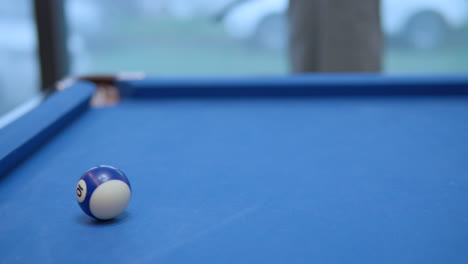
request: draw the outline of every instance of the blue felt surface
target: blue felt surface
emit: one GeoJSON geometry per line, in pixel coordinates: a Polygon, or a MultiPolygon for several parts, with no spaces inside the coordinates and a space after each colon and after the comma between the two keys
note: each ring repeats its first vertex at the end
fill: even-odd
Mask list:
{"type": "Polygon", "coordinates": [[[257,98],[206,98],[126,99],[116,107],[89,110],[13,171],[0,180],[0,263],[85,263],[332,263],[467,263],[468,259],[468,133],[468,97],[356,97],[257,98]],[[132,183],[132,198],[127,213],[114,222],[104,223],[95,222],[82,213],[75,199],[75,186],[82,173],[98,164],[110,164],[122,169],[132,183]]]}

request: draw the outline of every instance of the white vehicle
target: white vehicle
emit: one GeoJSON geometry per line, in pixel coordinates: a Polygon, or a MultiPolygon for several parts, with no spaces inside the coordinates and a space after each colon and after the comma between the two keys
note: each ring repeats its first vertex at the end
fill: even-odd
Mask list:
{"type": "Polygon", "coordinates": [[[154,16],[156,14],[161,14],[168,15],[182,21],[191,19],[195,17],[200,17],[213,16],[221,10],[232,2],[237,0],[139,0],[133,2],[143,13],[150,16],[154,16]]]}
{"type": "MultiPolygon", "coordinates": [[[[386,36],[403,40],[410,47],[418,49],[434,49],[443,45],[451,31],[458,29],[468,21],[468,2],[464,0],[382,0],[381,9],[383,30],[386,36]]],[[[287,20],[286,16],[289,0],[253,0],[242,2],[231,9],[224,17],[222,22],[229,35],[237,39],[246,40],[252,40],[267,48],[284,48],[287,40],[287,20]]]]}

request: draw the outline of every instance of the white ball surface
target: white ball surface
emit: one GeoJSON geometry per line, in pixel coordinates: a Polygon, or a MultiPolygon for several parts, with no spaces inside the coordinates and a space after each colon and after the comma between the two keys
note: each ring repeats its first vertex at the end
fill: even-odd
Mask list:
{"type": "Polygon", "coordinates": [[[131,191],[129,187],[125,182],[118,180],[109,180],[99,185],[94,191],[91,196],[90,201],[90,210],[95,217],[100,219],[105,220],[111,219],[121,214],[126,208],[130,200],[131,191]]]}

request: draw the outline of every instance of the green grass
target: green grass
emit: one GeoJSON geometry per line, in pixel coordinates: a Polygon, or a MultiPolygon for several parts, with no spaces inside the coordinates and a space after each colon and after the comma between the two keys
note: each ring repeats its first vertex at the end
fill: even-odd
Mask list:
{"type": "Polygon", "coordinates": [[[386,72],[393,73],[468,73],[468,47],[459,47],[457,48],[448,48],[436,51],[426,52],[401,49],[387,49],[384,59],[385,62],[384,67],[386,72]]]}
{"type": "Polygon", "coordinates": [[[265,53],[242,48],[243,47],[226,49],[222,47],[204,45],[201,43],[192,44],[189,46],[171,45],[148,47],[142,47],[142,46],[130,48],[124,51],[114,50],[110,50],[96,54],[93,58],[93,72],[140,71],[144,71],[150,74],[161,75],[234,75],[257,74],[277,74],[286,73],[287,69],[287,65],[285,55],[265,53]]]}

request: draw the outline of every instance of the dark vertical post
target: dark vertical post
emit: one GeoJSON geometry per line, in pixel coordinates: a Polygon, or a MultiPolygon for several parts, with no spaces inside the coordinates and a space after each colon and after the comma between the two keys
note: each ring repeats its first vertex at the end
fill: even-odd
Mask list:
{"type": "Polygon", "coordinates": [[[41,83],[41,88],[44,90],[53,89],[55,83],[64,77],[69,73],[69,55],[67,49],[67,32],[65,16],[64,3],[65,0],[34,0],[34,7],[37,32],[39,60],[40,61],[41,83]]]}
{"type": "Polygon", "coordinates": [[[383,40],[380,17],[380,0],[290,0],[289,12],[291,29],[290,42],[291,63],[293,72],[375,72],[381,70],[383,40]]]}

